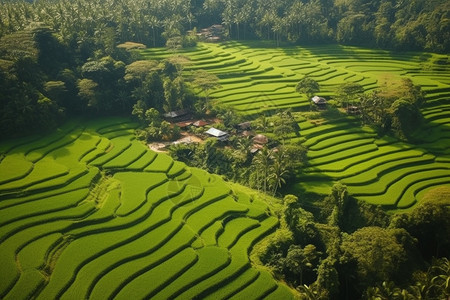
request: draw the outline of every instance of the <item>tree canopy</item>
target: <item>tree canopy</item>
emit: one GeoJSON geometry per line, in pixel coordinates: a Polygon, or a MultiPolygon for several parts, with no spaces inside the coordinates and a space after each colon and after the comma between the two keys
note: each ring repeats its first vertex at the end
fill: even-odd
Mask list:
{"type": "Polygon", "coordinates": [[[33,2],[19,1],[10,1],[2,2],[0,12],[0,36],[25,29],[32,22],[38,22],[56,31],[64,44],[76,47],[83,55],[87,55],[96,48],[108,55],[115,51],[113,45],[130,41],[145,44],[149,46],[166,45],[175,51],[180,47],[190,45],[185,33],[195,27],[202,28],[215,24],[224,24],[228,36],[234,39],[258,38],[294,42],[336,42],[347,44],[406,50],[425,50],[435,52],[448,52],[450,48],[450,24],[448,20],[449,2],[444,0],[429,1],[425,0],[412,1],[380,0],[363,1],[359,0],[340,1],[336,0],[292,0],[270,1],[260,0],[242,1],[208,0],[204,1],[142,0],[133,1],[127,0],[119,2],[110,0],[81,1],[71,2],[42,0],[33,2]]]}

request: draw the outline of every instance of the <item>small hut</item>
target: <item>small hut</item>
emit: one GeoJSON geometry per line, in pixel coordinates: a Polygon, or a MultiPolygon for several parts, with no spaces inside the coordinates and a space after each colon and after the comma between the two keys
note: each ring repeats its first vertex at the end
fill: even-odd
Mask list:
{"type": "Polygon", "coordinates": [[[175,124],[179,127],[179,128],[184,129],[192,125],[192,122],[188,121],[184,122],[179,122],[175,124]]]}
{"type": "Polygon", "coordinates": [[[246,130],[250,130],[251,128],[251,122],[247,121],[248,122],[244,122],[237,125],[238,129],[241,130],[245,131],[246,130]]]}
{"type": "Polygon", "coordinates": [[[183,109],[184,110],[171,111],[167,113],[164,114],[164,118],[169,121],[172,122],[180,122],[185,121],[190,119],[191,115],[189,110],[183,109]]]}
{"type": "Polygon", "coordinates": [[[327,103],[326,99],[322,97],[316,96],[315,96],[311,98],[311,101],[318,106],[325,106],[327,103]]]}
{"type": "Polygon", "coordinates": [[[268,138],[264,135],[260,134],[257,134],[253,139],[253,141],[255,144],[264,145],[268,143],[269,142],[268,138]]]}
{"type": "Polygon", "coordinates": [[[349,114],[353,114],[355,115],[360,113],[360,111],[359,107],[355,106],[351,106],[347,107],[347,113],[349,114]]]}
{"type": "Polygon", "coordinates": [[[209,123],[203,120],[199,120],[195,122],[192,125],[196,127],[203,127],[209,124],[209,123]]]}
{"type": "Polygon", "coordinates": [[[228,139],[229,135],[228,133],[220,130],[213,127],[212,127],[205,132],[205,133],[210,136],[215,138],[220,141],[225,141],[228,139]]]}

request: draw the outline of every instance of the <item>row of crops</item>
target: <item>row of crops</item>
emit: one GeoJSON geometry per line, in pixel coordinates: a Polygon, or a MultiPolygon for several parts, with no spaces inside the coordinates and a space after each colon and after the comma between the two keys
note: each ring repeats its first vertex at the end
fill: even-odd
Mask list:
{"type": "Polygon", "coordinates": [[[249,252],[254,244],[278,227],[278,221],[262,201],[241,193],[235,194],[221,178],[198,169],[189,168],[163,154],[152,152],[135,140],[133,131],[137,124],[121,119],[112,118],[89,122],[73,121],[50,135],[29,137],[0,144],[1,153],[0,172],[0,299],[138,299],[142,298],[161,299],[288,299],[294,296],[286,286],[275,281],[267,271],[255,268],[249,260],[249,252]]]}
{"type": "MultiPolygon", "coordinates": [[[[374,204],[384,205],[391,209],[412,207],[430,189],[437,186],[450,184],[450,69],[448,65],[448,55],[421,53],[393,52],[335,45],[323,46],[273,48],[260,43],[229,42],[222,44],[201,44],[195,50],[186,50],[182,54],[191,58],[192,64],[187,70],[205,69],[217,75],[223,88],[210,94],[219,102],[230,105],[241,113],[256,116],[266,111],[275,111],[289,108],[306,111],[310,109],[307,98],[295,92],[295,84],[306,75],[317,81],[321,88],[320,96],[332,97],[340,83],[353,82],[361,84],[367,92],[404,77],[408,77],[426,92],[426,102],[423,112],[426,122],[415,145],[404,143],[392,138],[378,138],[375,132],[369,128],[361,127],[359,120],[345,115],[333,120],[299,120],[301,140],[308,149],[309,165],[299,177],[296,185],[290,188],[294,192],[299,190],[327,194],[333,182],[340,181],[347,185],[351,194],[358,198],[374,204]]],[[[141,52],[147,58],[164,57],[169,54],[163,49],[152,49],[141,52]]]]}

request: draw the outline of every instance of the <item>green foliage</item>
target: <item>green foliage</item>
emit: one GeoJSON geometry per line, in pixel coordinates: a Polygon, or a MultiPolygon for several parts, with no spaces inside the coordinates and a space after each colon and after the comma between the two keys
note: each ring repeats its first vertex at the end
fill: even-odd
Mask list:
{"type": "Polygon", "coordinates": [[[356,231],[352,234],[344,237],[341,247],[344,254],[341,260],[350,266],[354,261],[356,268],[357,278],[356,289],[358,285],[364,286],[372,285],[376,282],[380,282],[399,274],[403,265],[408,259],[406,250],[401,242],[397,238],[398,232],[394,229],[385,229],[378,227],[365,227],[356,231]]]}
{"type": "Polygon", "coordinates": [[[224,24],[225,35],[237,40],[257,37],[268,40],[275,40],[278,46],[282,41],[299,42],[323,42],[336,41],[341,43],[360,44],[401,49],[433,49],[440,52],[448,51],[448,39],[446,17],[448,3],[444,1],[404,3],[395,5],[390,2],[376,1],[363,5],[356,1],[310,1],[306,2],[288,1],[281,1],[274,3],[266,3],[260,0],[248,2],[222,2],[217,0],[209,1],[205,4],[175,4],[166,0],[162,2],[155,1],[145,2],[104,3],[97,1],[90,4],[89,8],[81,4],[39,3],[35,4],[7,2],[2,7],[2,24],[0,31],[3,35],[25,28],[30,22],[39,22],[58,30],[59,37],[67,44],[75,46],[79,52],[88,55],[98,49],[104,54],[115,53],[114,43],[133,41],[153,46],[166,44],[170,49],[177,50],[180,46],[194,46],[195,38],[183,33],[195,26],[207,27],[213,23],[224,24]],[[123,18],[121,12],[135,17],[123,18]],[[53,17],[59,12],[60,18],[53,17]],[[148,18],[138,18],[142,14],[148,18]],[[83,15],[76,14],[79,9],[83,15]],[[114,6],[114,10],[107,9],[114,6]]]}
{"type": "Polygon", "coordinates": [[[304,279],[308,275],[314,278],[314,279],[306,279],[309,283],[315,280],[314,274],[313,269],[318,264],[319,258],[321,253],[317,251],[315,245],[309,244],[302,248],[296,245],[291,245],[288,250],[285,261],[286,267],[289,272],[293,274],[294,281],[292,278],[290,281],[297,285],[303,285],[304,279]],[[312,275],[308,274],[312,272],[312,275]],[[298,281],[295,279],[298,278],[298,281]]]}
{"type": "Polygon", "coordinates": [[[97,100],[97,90],[98,84],[94,81],[90,79],[82,79],[78,82],[79,96],[87,102],[88,106],[94,106],[97,100]]]}
{"type": "Polygon", "coordinates": [[[331,194],[324,198],[325,206],[321,212],[326,215],[328,215],[328,224],[332,226],[337,226],[343,228],[343,220],[346,215],[345,214],[349,196],[348,195],[347,187],[340,183],[336,183],[338,184],[333,185],[331,194]]]}
{"type": "Polygon", "coordinates": [[[396,286],[394,282],[388,282],[384,281],[381,285],[374,287],[369,287],[364,295],[369,299],[377,299],[381,298],[396,299],[441,299],[450,295],[449,284],[450,275],[449,262],[447,258],[442,258],[433,260],[432,265],[429,267],[427,272],[421,276],[419,280],[414,283],[415,284],[402,289],[401,287],[396,286]]]}
{"type": "Polygon", "coordinates": [[[220,88],[221,86],[219,82],[219,78],[215,75],[208,72],[204,70],[198,70],[195,74],[194,81],[193,79],[193,84],[203,91],[202,92],[205,94],[205,101],[208,102],[209,100],[209,94],[211,90],[214,90],[220,88]]]}
{"type": "Polygon", "coordinates": [[[408,139],[419,128],[422,123],[422,117],[420,112],[420,108],[424,101],[424,96],[420,86],[415,86],[410,79],[402,79],[401,82],[392,82],[388,85],[384,86],[381,90],[372,92],[371,94],[365,94],[361,99],[361,110],[363,122],[379,127],[383,132],[387,132],[392,129],[399,138],[408,139]]]}
{"type": "Polygon", "coordinates": [[[34,143],[16,142],[15,146],[3,146],[5,155],[0,162],[0,170],[11,168],[15,171],[1,172],[0,204],[0,259],[2,263],[0,290],[1,297],[84,298],[100,298],[106,295],[113,298],[138,297],[167,297],[207,298],[223,287],[224,296],[257,291],[266,296],[292,298],[291,290],[279,286],[267,271],[257,270],[251,266],[248,256],[253,244],[276,228],[278,220],[270,215],[267,205],[257,199],[249,201],[242,192],[235,194],[223,180],[198,169],[191,169],[163,154],[151,154],[143,145],[133,140],[132,129],[136,124],[124,120],[112,119],[83,124],[88,128],[73,126],[34,143]],[[26,164],[19,166],[20,161],[30,159],[33,169],[29,173],[26,164]],[[204,233],[210,229],[215,238],[209,238],[207,247],[204,233]],[[239,280],[247,269],[252,276],[239,280]],[[152,279],[153,285],[142,284],[152,279]],[[99,168],[106,172],[100,175],[99,168]]]}
{"type": "Polygon", "coordinates": [[[302,246],[306,246],[308,244],[312,244],[317,245],[321,247],[319,239],[319,233],[315,223],[313,214],[301,208],[299,203],[298,198],[292,195],[286,195],[283,200],[284,203],[282,212],[286,226],[293,232],[296,243],[302,246]]]}
{"type": "Polygon", "coordinates": [[[364,91],[364,90],[363,86],[358,83],[351,82],[347,82],[339,86],[339,87],[336,94],[341,103],[341,106],[345,106],[348,107],[350,102],[354,103],[361,95],[364,91]]]}
{"type": "Polygon", "coordinates": [[[431,260],[431,257],[446,257],[449,255],[448,251],[450,243],[448,236],[448,233],[450,229],[450,223],[449,221],[450,211],[448,207],[448,199],[442,202],[436,201],[425,202],[418,206],[409,214],[401,214],[394,217],[391,222],[391,226],[395,228],[404,228],[414,237],[418,239],[418,247],[426,259],[431,260]]]}
{"type": "Polygon", "coordinates": [[[320,87],[318,83],[313,79],[309,77],[304,77],[302,80],[297,83],[295,90],[299,93],[307,94],[306,95],[309,101],[311,101],[311,99],[314,95],[316,93],[320,91],[320,87]]]}
{"type": "Polygon", "coordinates": [[[334,297],[338,296],[340,286],[339,285],[339,275],[336,269],[336,262],[331,258],[329,257],[323,260],[322,260],[318,268],[317,273],[317,279],[314,284],[320,292],[320,298],[328,299],[334,297]]]}

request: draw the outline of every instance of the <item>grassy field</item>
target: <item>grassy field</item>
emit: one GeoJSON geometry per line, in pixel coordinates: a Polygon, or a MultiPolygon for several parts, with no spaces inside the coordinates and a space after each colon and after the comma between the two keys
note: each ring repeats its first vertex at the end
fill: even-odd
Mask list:
{"type": "Polygon", "coordinates": [[[295,297],[293,292],[266,272],[253,268],[248,257],[250,249],[258,240],[272,232],[278,225],[278,219],[270,214],[267,205],[252,196],[235,191],[219,177],[174,161],[166,155],[152,152],[134,139],[133,129],[137,125],[125,119],[111,118],[91,122],[73,122],[47,136],[37,136],[24,144],[20,139],[2,144],[2,158],[0,162],[0,261],[2,268],[0,275],[0,299],[66,299],[147,298],[158,299],[177,298],[181,299],[214,297],[217,290],[225,291],[220,295],[234,295],[258,284],[263,286],[265,294],[286,299],[295,297]]]}
{"type": "MultiPolygon", "coordinates": [[[[450,66],[441,62],[447,62],[450,56],[428,53],[383,51],[336,45],[322,46],[289,46],[276,48],[273,44],[260,42],[230,42],[218,44],[200,44],[194,49],[181,50],[180,54],[188,56],[192,64],[186,67],[187,74],[201,68],[218,75],[222,88],[209,94],[218,103],[229,105],[251,120],[263,113],[269,114],[289,108],[301,112],[297,114],[300,137],[292,137],[291,142],[301,141],[308,150],[309,163],[306,169],[298,174],[297,184],[287,187],[284,192],[299,193],[310,192],[328,194],[334,182],[340,181],[347,185],[350,193],[357,198],[392,209],[406,209],[414,206],[425,192],[440,185],[450,185],[450,66]],[[418,144],[408,144],[389,137],[378,138],[376,132],[361,125],[357,119],[342,113],[331,117],[318,114],[308,114],[310,107],[306,96],[295,93],[295,84],[306,75],[320,83],[320,96],[333,97],[339,85],[348,82],[360,83],[367,92],[403,78],[409,78],[426,92],[426,102],[422,110],[425,120],[424,128],[417,134],[418,144]]],[[[145,58],[164,58],[170,54],[164,49],[149,49],[141,51],[145,58]]]]}

